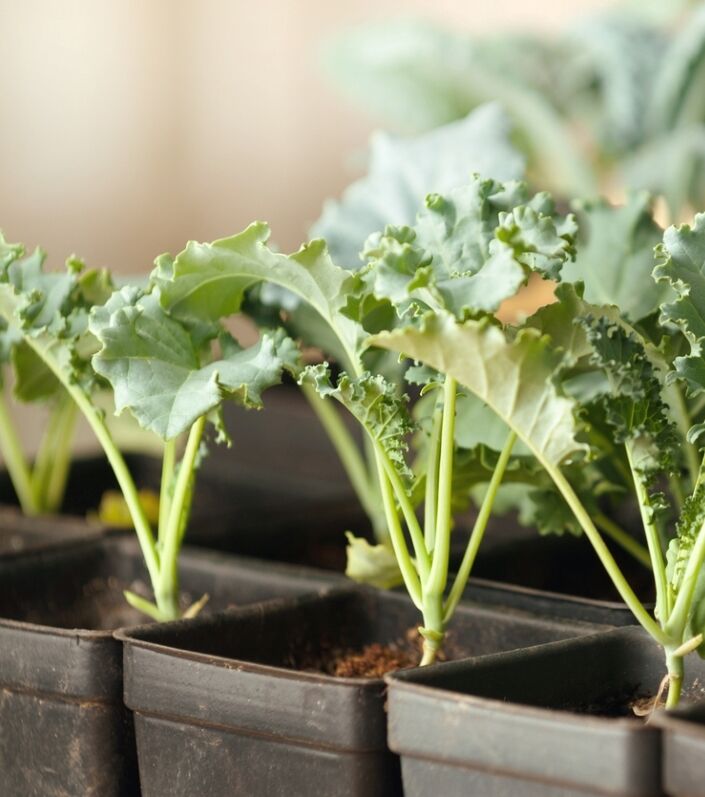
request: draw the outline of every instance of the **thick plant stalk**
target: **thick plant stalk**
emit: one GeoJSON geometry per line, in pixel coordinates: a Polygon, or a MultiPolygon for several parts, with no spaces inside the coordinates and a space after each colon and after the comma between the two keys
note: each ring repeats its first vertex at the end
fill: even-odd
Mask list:
{"type": "Polygon", "coordinates": [[[163,619],[175,619],[180,616],[179,599],[178,556],[180,546],[183,509],[190,496],[190,485],[206,421],[205,415],[195,421],[191,428],[185,450],[180,464],[171,505],[168,509],[168,517],[160,557],[160,572],[155,597],[158,608],[163,614],[163,619]]]}
{"type": "Polygon", "coordinates": [[[176,440],[172,439],[165,442],[164,448],[160,489],[159,510],[158,542],[160,549],[163,549],[171,507],[172,495],[172,483],[175,469],[176,451],[176,440]]]}
{"type": "Polygon", "coordinates": [[[430,572],[423,584],[423,605],[424,627],[421,632],[424,638],[422,666],[433,663],[444,638],[444,613],[443,600],[447,579],[450,550],[453,461],[455,442],[455,421],[457,382],[451,377],[445,376],[438,472],[438,483],[435,525],[435,542],[430,572]]]}

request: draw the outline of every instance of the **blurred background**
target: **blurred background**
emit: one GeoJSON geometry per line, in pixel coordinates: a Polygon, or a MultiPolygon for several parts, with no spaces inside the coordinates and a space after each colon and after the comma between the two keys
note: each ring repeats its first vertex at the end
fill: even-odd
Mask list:
{"type": "Polygon", "coordinates": [[[21,0],[0,0],[4,68],[0,73],[0,96],[4,122],[0,128],[0,225],[9,239],[46,247],[54,263],[74,251],[91,263],[130,272],[148,270],[156,253],[179,250],[187,238],[208,240],[237,231],[255,218],[270,221],[278,243],[285,249],[298,248],[326,197],[335,196],[362,170],[362,153],[370,132],[382,121],[337,90],[321,65],[322,45],[353,26],[413,14],[459,32],[483,34],[509,28],[555,33],[585,14],[613,6],[608,0],[469,2],[465,0],[359,0],[349,4],[313,0],[269,0],[260,3],[226,0],[21,0]]]}
{"type": "MultiPolygon", "coordinates": [[[[522,175],[525,160],[532,187],[552,189],[564,207],[569,197],[602,193],[619,202],[629,186],[661,193],[661,221],[676,221],[705,206],[705,8],[687,0],[591,0],[483,3],[460,0],[362,0],[348,4],[309,0],[270,0],[258,3],[221,0],[22,0],[0,0],[4,68],[0,73],[3,124],[0,128],[0,226],[9,240],[45,248],[56,267],[71,253],[121,273],[148,272],[157,253],[179,251],[188,239],[210,240],[237,232],[256,219],[269,221],[277,246],[295,250],[312,230],[355,254],[367,234],[387,222],[404,223],[429,190],[443,190],[487,162],[505,164],[502,180],[522,175]],[[457,121],[449,138],[425,138],[405,149],[399,138],[377,137],[368,163],[368,142],[373,129],[387,130],[391,136],[424,136],[457,121]],[[492,99],[501,103],[483,121],[462,123],[469,112],[492,99]],[[330,203],[370,166],[370,176],[339,204],[330,203]],[[328,210],[316,225],[327,198],[328,210]]],[[[551,298],[551,287],[545,282],[509,310],[514,313],[551,298]]],[[[42,425],[20,421],[23,436],[32,449],[42,425]]],[[[94,444],[84,428],[79,437],[79,449],[94,444]]]]}

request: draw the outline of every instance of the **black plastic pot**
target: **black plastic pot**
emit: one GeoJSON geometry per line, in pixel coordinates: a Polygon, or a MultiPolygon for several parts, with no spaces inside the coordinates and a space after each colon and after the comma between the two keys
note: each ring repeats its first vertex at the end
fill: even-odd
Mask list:
{"type": "MultiPolygon", "coordinates": [[[[662,731],[662,754],[663,782],[666,793],[672,797],[703,797],[705,793],[704,763],[705,759],[705,702],[699,702],[667,712],[661,711],[656,714],[653,721],[662,731]]],[[[703,693],[701,697],[705,698],[705,682],[702,682],[703,693]]]]}
{"type": "MultiPolygon", "coordinates": [[[[660,732],[656,727],[634,717],[627,704],[634,698],[656,695],[665,670],[664,655],[657,645],[639,628],[622,628],[587,637],[484,658],[444,664],[389,676],[389,747],[401,754],[405,794],[409,797],[434,794],[502,795],[506,797],[585,797],[589,795],[628,795],[650,797],[661,795],[660,732]]],[[[705,663],[690,658],[686,678],[687,689],[696,694],[705,674],[705,663]]]]}
{"type": "MultiPolygon", "coordinates": [[[[209,795],[286,796],[299,795],[386,797],[400,793],[398,759],[389,753],[386,742],[385,691],[382,679],[334,677],[307,667],[327,651],[403,640],[418,623],[418,614],[405,595],[349,588],[321,597],[299,598],[193,620],[117,633],[125,644],[125,702],[135,713],[142,790],[145,797],[209,795]]],[[[517,611],[476,606],[458,608],[447,646],[450,655],[484,654],[590,632],[595,627],[542,620],[517,611]]]]}
{"type": "MultiPolygon", "coordinates": [[[[147,578],[133,537],[115,536],[0,560],[0,792],[3,796],[48,795],[73,795],[105,797],[139,794],[132,721],[122,702],[122,649],[111,633],[118,626],[143,623],[145,618],[129,608],[120,594],[123,587],[141,591],[147,578]]],[[[320,576],[293,568],[279,567],[217,555],[185,551],[181,561],[182,587],[189,595],[186,600],[196,599],[206,592],[211,596],[205,611],[277,597],[322,590],[326,583],[320,576]]]]}
{"type": "Polygon", "coordinates": [[[0,556],[6,557],[40,549],[45,549],[74,543],[81,540],[97,538],[106,532],[102,526],[90,525],[79,519],[67,517],[51,517],[33,518],[22,515],[18,510],[10,508],[0,508],[0,556]]]}
{"type": "MultiPolygon", "coordinates": [[[[506,528],[493,527],[488,533],[478,554],[466,594],[470,598],[476,597],[482,601],[512,606],[548,616],[578,619],[587,622],[615,625],[633,625],[635,621],[631,612],[621,599],[586,537],[562,536],[541,537],[535,530],[518,527],[508,519],[506,528]]],[[[623,573],[643,603],[651,607],[655,589],[650,571],[624,552],[613,548],[612,552],[623,573]]]]}

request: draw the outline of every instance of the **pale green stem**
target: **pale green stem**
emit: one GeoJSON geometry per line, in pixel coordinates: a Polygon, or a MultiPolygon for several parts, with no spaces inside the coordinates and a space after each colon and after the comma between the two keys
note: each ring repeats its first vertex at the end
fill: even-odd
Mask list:
{"type": "Polygon", "coordinates": [[[171,496],[175,466],[176,456],[176,437],[165,442],[164,447],[160,488],[158,535],[158,547],[161,552],[163,549],[166,532],[171,509],[171,496]]]}
{"type": "Polygon", "coordinates": [[[423,637],[423,653],[420,666],[426,666],[434,662],[443,642],[444,637],[443,608],[442,596],[423,594],[423,611],[424,627],[419,629],[423,637]]]}
{"type": "Polygon", "coordinates": [[[603,514],[598,512],[594,518],[595,525],[616,543],[635,558],[640,563],[652,571],[652,566],[651,558],[648,550],[612,520],[603,514]]]}
{"type": "Polygon", "coordinates": [[[515,432],[510,432],[501,453],[484,497],[464,554],[461,564],[445,604],[443,620],[444,626],[448,624],[461,598],[466,586],[486,529],[493,507],[495,499],[511,456],[516,437],[515,432]]]}
{"type": "Polygon", "coordinates": [[[670,400],[669,403],[674,414],[676,424],[682,437],[682,447],[685,453],[686,463],[692,486],[694,486],[697,480],[699,469],[699,456],[696,447],[687,441],[687,436],[692,423],[689,411],[681,390],[678,384],[674,383],[667,387],[667,395],[670,400]]]}
{"type": "MultiPolygon", "coordinates": [[[[331,400],[321,397],[312,386],[305,384],[300,387],[327,434],[335,450],[360,503],[373,525],[376,535],[387,528],[378,521],[377,496],[372,488],[367,467],[356,442],[334,406],[331,400]]],[[[382,539],[378,538],[378,542],[384,542],[388,535],[384,534],[382,539]]]]}
{"type": "Polygon", "coordinates": [[[4,396],[0,392],[0,450],[19,502],[22,512],[26,515],[39,515],[40,509],[36,502],[32,487],[30,467],[25,456],[4,396]]]}
{"type": "Polygon", "coordinates": [[[161,553],[160,577],[155,595],[157,605],[167,618],[174,619],[180,616],[179,605],[179,589],[178,556],[180,545],[184,506],[189,497],[190,485],[206,422],[206,417],[202,416],[195,421],[190,430],[184,453],[180,463],[168,517],[161,553]]]}
{"type": "Polygon", "coordinates": [[[647,543],[656,590],[656,610],[659,621],[664,625],[670,612],[668,585],[666,577],[665,564],[658,531],[653,521],[654,514],[651,506],[650,497],[646,488],[635,467],[630,442],[626,442],[625,448],[631,470],[634,485],[647,543]]]}
{"type": "Polygon", "coordinates": [[[437,504],[438,475],[440,456],[441,431],[443,418],[443,412],[442,407],[436,407],[432,417],[432,429],[428,445],[426,471],[424,510],[424,534],[427,551],[431,554],[435,546],[435,531],[437,504]]]}
{"type": "Polygon", "coordinates": [[[56,376],[73,399],[86,419],[99,442],[112,468],[131,516],[149,575],[153,586],[158,583],[159,571],[159,558],[156,548],[153,534],[140,501],[137,489],[128,468],[105,423],[101,412],[95,408],[88,397],[78,385],[68,380],[63,369],[35,338],[27,337],[27,342],[56,376]]]}
{"type": "Polygon", "coordinates": [[[57,446],[57,441],[60,434],[62,410],[65,400],[76,406],[70,397],[65,394],[62,401],[58,402],[51,411],[40,442],[31,472],[32,489],[36,504],[42,513],[46,512],[46,494],[53,464],[54,453],[57,446]]]}
{"type": "Polygon", "coordinates": [[[137,610],[156,621],[161,622],[167,620],[155,604],[131,591],[125,590],[123,594],[128,604],[137,610]]]}
{"type": "Polygon", "coordinates": [[[438,456],[436,497],[434,501],[436,507],[434,548],[431,558],[431,568],[427,577],[422,576],[422,593],[424,626],[420,630],[424,639],[422,665],[426,666],[434,661],[444,639],[444,616],[443,599],[447,578],[450,550],[453,459],[455,443],[455,422],[456,382],[452,377],[446,376],[444,384],[440,438],[440,450],[438,456]]]}
{"type": "Polygon", "coordinates": [[[549,474],[576,518],[594,549],[607,573],[621,597],[639,623],[658,643],[664,646],[672,644],[673,640],[658,624],[648,612],[633,591],[616,563],[595,525],[568,481],[561,471],[557,466],[548,466],[549,474]]]}
{"type": "Polygon", "coordinates": [[[402,514],[410,534],[415,553],[418,571],[421,581],[425,582],[429,575],[430,565],[428,553],[425,546],[424,536],[412,505],[403,483],[394,465],[390,460],[381,444],[373,439],[378,467],[381,471],[380,480],[386,475],[402,514]]]}
{"type": "Polygon", "coordinates": [[[66,396],[56,411],[58,418],[58,428],[54,436],[53,460],[47,476],[42,482],[43,486],[42,502],[43,512],[55,512],[60,509],[64,499],[72,455],[72,446],[78,415],[78,407],[70,396],[66,396]]]}
{"type": "Polygon", "coordinates": [[[446,376],[444,384],[443,417],[441,435],[441,448],[439,462],[438,497],[436,520],[436,537],[430,575],[424,583],[424,592],[430,594],[443,594],[446,584],[450,551],[450,543],[452,515],[451,510],[453,466],[453,459],[455,443],[455,419],[457,384],[452,377],[446,376]]]}
{"type": "MultiPolygon", "coordinates": [[[[379,475],[382,498],[392,545],[407,590],[415,606],[420,610],[422,608],[420,583],[418,575],[410,556],[408,550],[397,512],[396,504],[393,491],[386,475],[384,465],[379,461],[379,475]]],[[[375,454],[379,457],[379,453],[375,454]]]]}
{"type": "Polygon", "coordinates": [[[667,669],[669,677],[668,691],[666,703],[666,708],[669,709],[675,708],[679,703],[682,689],[684,665],[682,657],[667,652],[666,659],[667,669]]]}

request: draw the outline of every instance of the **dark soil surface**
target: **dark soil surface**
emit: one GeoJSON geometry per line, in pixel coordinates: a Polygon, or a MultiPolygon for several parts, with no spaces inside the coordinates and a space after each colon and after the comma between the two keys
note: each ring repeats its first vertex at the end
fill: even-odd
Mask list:
{"type": "MultiPolygon", "coordinates": [[[[128,604],[123,592],[128,590],[149,600],[154,600],[145,581],[137,580],[130,582],[112,576],[110,577],[97,577],[86,583],[81,593],[66,605],[62,605],[58,598],[50,604],[33,607],[17,616],[21,620],[60,628],[83,629],[98,631],[111,631],[121,627],[139,625],[153,622],[151,618],[135,609],[128,604]]],[[[187,593],[181,593],[180,604],[185,611],[201,595],[195,597],[187,593]]]]}
{"type": "MultiPolygon", "coordinates": [[[[337,646],[325,647],[317,651],[294,657],[292,664],[296,669],[341,677],[381,678],[386,674],[394,671],[418,666],[422,656],[422,640],[417,628],[413,627],[408,630],[403,638],[388,644],[372,643],[356,648],[337,646]]],[[[453,647],[451,642],[446,653],[441,652],[438,657],[439,661],[454,657],[452,653],[453,647]]]]}
{"type": "MultiPolygon", "coordinates": [[[[576,706],[565,707],[569,710],[592,715],[613,718],[629,718],[647,722],[654,710],[665,707],[667,688],[663,688],[657,696],[656,691],[644,693],[637,688],[619,696],[607,697],[593,703],[576,706]]],[[[682,704],[704,699],[705,695],[705,686],[696,679],[690,686],[684,689],[680,699],[682,704]]]]}
{"type": "Polygon", "coordinates": [[[386,673],[401,669],[417,666],[419,660],[417,654],[394,645],[382,645],[378,643],[372,643],[359,650],[344,649],[332,650],[327,655],[323,654],[315,669],[337,677],[353,677],[382,678],[386,673]]]}

